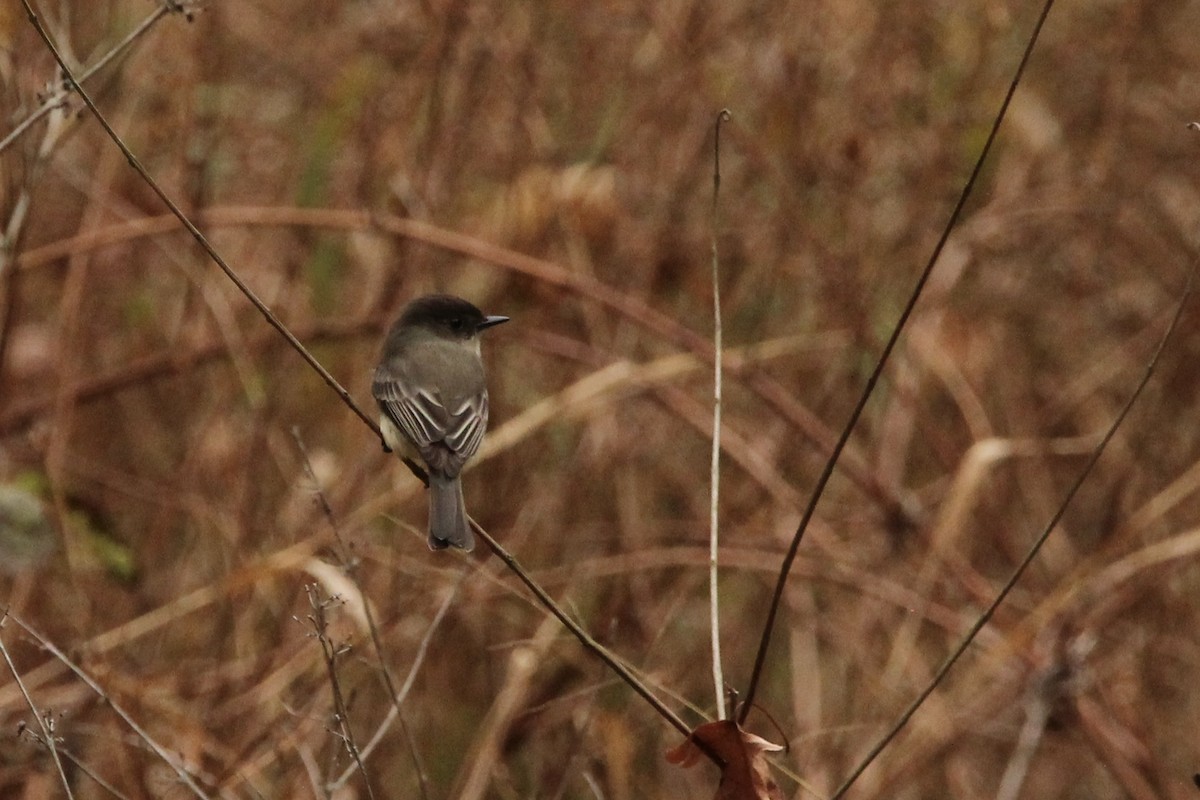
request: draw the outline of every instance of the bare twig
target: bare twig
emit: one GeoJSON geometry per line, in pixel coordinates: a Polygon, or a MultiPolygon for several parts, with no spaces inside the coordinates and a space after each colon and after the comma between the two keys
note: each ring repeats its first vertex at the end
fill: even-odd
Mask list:
{"type": "Polygon", "coordinates": [[[323,596],[320,587],[315,584],[305,586],[312,613],[306,617],[320,645],[334,704],[334,720],[337,726],[337,734],[362,775],[368,798],[374,798],[371,782],[354,736],[337,669],[337,660],[348,650],[348,646],[337,646],[329,636],[327,610],[338,602],[336,597],[328,598],[323,596]]]}
{"type": "MultiPolygon", "coordinates": [[[[662,702],[647,686],[573,620],[517,562],[514,556],[507,551],[484,529],[471,518],[470,523],[474,532],[490,548],[553,615],[576,637],[583,647],[606,664],[628,685],[686,738],[692,732],[679,716],[662,702]]],[[[714,763],[721,765],[723,760],[697,740],[697,743],[714,763]]]]}
{"type": "MultiPolygon", "coordinates": [[[[436,612],[418,647],[404,682],[397,694],[393,699],[393,706],[370,740],[362,749],[362,757],[365,761],[381,742],[388,729],[398,718],[405,725],[400,714],[401,707],[413,687],[417,675],[424,661],[434,634],[441,624],[471,569],[464,569],[436,612]]],[[[330,791],[337,792],[354,772],[352,764],[329,787],[330,791]]],[[[423,768],[418,763],[418,775],[421,779],[423,796],[429,796],[423,768]]]]}
{"type": "MultiPolygon", "coordinates": [[[[407,740],[421,787],[421,797],[427,800],[429,796],[425,773],[419,760],[407,726],[403,719],[401,705],[402,699],[395,687],[371,604],[367,600],[349,546],[342,536],[336,517],[312,466],[307,449],[297,427],[293,427],[292,434],[301,453],[306,473],[313,484],[315,493],[324,515],[328,522],[339,547],[343,570],[354,585],[357,592],[363,599],[363,609],[373,646],[376,652],[385,686],[392,701],[394,714],[390,712],[384,724],[399,717],[403,734],[407,740]]],[[[378,739],[372,739],[367,748],[358,751],[355,763],[362,764],[378,739]]],[[[348,769],[338,781],[339,786],[330,786],[329,791],[335,791],[352,771],[348,769]]],[[[380,731],[386,730],[385,726],[381,726],[380,731]]]]}
{"type": "MultiPolygon", "coordinates": [[[[71,381],[66,397],[69,404],[86,403],[119,391],[162,377],[202,366],[224,357],[228,353],[227,343],[220,338],[183,349],[179,347],[167,349],[158,354],[132,359],[113,371],[71,381]]],[[[53,409],[58,397],[57,391],[14,400],[0,416],[0,436],[5,436],[23,429],[53,409]]],[[[378,316],[359,319],[309,323],[298,330],[306,341],[324,342],[363,336],[379,331],[382,321],[378,316]]],[[[247,351],[255,353],[268,349],[280,339],[274,331],[265,330],[261,333],[248,336],[245,345],[247,351]]]]}
{"type": "Polygon", "coordinates": [[[713,296],[714,338],[714,373],[713,422],[710,473],[710,553],[709,570],[712,671],[718,719],[726,719],[725,689],[720,644],[718,569],[719,537],[719,469],[721,446],[722,376],[722,356],[723,352],[718,243],[719,225],[720,152],[719,148],[721,123],[732,116],[726,108],[718,113],[714,126],[714,151],[713,192],[711,218],[711,273],[713,296]]]}
{"type": "Polygon", "coordinates": [[[180,780],[196,797],[207,799],[208,795],[201,789],[189,771],[178,759],[153,739],[113,697],[88,674],[50,641],[12,612],[7,615],[19,626],[91,688],[138,736],[148,747],[172,769],[180,780]]]}
{"type": "Polygon", "coordinates": [[[1051,518],[992,602],[979,617],[939,668],[927,685],[909,705],[890,729],[871,749],[832,796],[830,800],[841,798],[866,769],[903,728],[916,711],[939,685],[979,632],[990,620],[1032,562],[1061,520],[1072,501],[1153,375],[1156,367],[1193,291],[1197,267],[1200,262],[1200,256],[1192,262],[1184,289],[1171,320],[1137,385],[1104,434],[1051,518]]]}
{"type": "Polygon", "coordinates": [[[111,795],[119,800],[129,800],[128,796],[122,792],[95,772],[88,764],[73,754],[71,751],[64,747],[59,748],[60,753],[78,769],[89,777],[103,789],[111,795]]]}
{"type": "MultiPolygon", "coordinates": [[[[162,2],[156,9],[145,17],[143,21],[91,66],[81,73],[78,79],[79,83],[84,83],[126,50],[153,27],[159,20],[171,13],[184,12],[184,4],[179,2],[162,2]]],[[[72,91],[69,85],[60,88],[44,99],[39,107],[21,122],[0,141],[0,154],[16,141],[36,122],[65,103],[72,91]]]]}
{"type": "Polygon", "coordinates": [[[871,374],[814,487],[810,501],[804,511],[782,564],[767,616],[743,705],[738,718],[743,723],[753,705],[757,688],[764,668],[773,629],[791,567],[802,539],[839,458],[878,381],[957,222],[981,172],[1034,48],[1044,23],[1053,5],[1053,0],[1046,0],[990,131],[956,204],[889,337],[871,374]]]}
{"type": "MultiPolygon", "coordinates": [[[[58,743],[54,728],[55,724],[52,716],[48,713],[43,714],[36,706],[17,669],[3,640],[0,635],[0,652],[23,696],[41,731],[40,741],[48,750],[57,770],[65,792],[68,798],[73,798],[73,794],[59,755],[58,743]]],[[[7,609],[0,618],[0,631],[8,615],[7,609]]]]}
{"type": "Polygon", "coordinates": [[[382,675],[390,697],[396,702],[398,696],[386,658],[378,628],[370,603],[365,600],[366,596],[357,574],[350,548],[342,535],[335,516],[313,468],[298,427],[293,427],[292,434],[301,453],[306,473],[313,484],[315,493],[324,515],[329,524],[339,548],[342,568],[353,584],[359,595],[364,598],[363,607],[371,639],[380,663],[382,675]]]}
{"type": "MultiPolygon", "coordinates": [[[[44,100],[37,110],[15,127],[0,143],[0,155],[39,120],[49,115],[49,120],[35,154],[26,171],[25,177],[0,240],[0,281],[3,285],[3,307],[0,311],[0,371],[5,361],[12,313],[16,306],[16,273],[11,267],[31,204],[32,186],[37,183],[41,169],[55,149],[60,138],[66,131],[71,114],[67,106],[67,99],[71,91],[69,86],[61,86],[44,100]]],[[[190,11],[186,11],[182,2],[171,0],[163,3],[94,64],[80,75],[79,82],[85,82],[150,30],[161,18],[174,11],[181,11],[190,16],[190,11]]]]}

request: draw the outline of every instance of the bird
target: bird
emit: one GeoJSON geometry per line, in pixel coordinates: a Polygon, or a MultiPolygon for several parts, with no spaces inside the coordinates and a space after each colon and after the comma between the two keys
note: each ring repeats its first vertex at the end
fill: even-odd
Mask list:
{"type": "Polygon", "coordinates": [[[470,302],[450,294],[430,294],[411,300],[387,332],[372,382],[372,392],[380,409],[380,427],[386,448],[423,463],[428,474],[429,504],[428,545],[432,551],[454,546],[470,553],[475,545],[464,504],[460,473],[469,459],[478,451],[488,424],[489,406],[479,335],[487,329],[510,320],[505,316],[486,315],[470,302]]]}

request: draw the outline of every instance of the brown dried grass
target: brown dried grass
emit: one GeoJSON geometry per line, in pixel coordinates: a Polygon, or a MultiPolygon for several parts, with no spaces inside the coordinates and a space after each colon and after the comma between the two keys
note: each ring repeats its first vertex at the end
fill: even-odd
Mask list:
{"type": "MultiPolygon", "coordinates": [[[[1034,9],[973,0],[956,4],[681,5],[209,3],[193,24],[167,18],[97,80],[99,102],[132,147],[262,297],[364,405],[381,328],[407,297],[437,287],[515,318],[489,341],[495,447],[467,477],[468,506],[599,638],[680,705],[709,702],[703,543],[707,532],[706,340],[708,336],[709,125],[717,108],[733,109],[723,151],[721,248],[726,342],[744,348],[790,336],[795,345],[727,375],[722,513],[725,676],[745,683],[775,568],[813,478],[960,187],[1029,29],[1034,9]]],[[[12,266],[0,278],[6,309],[0,380],[0,480],[38,475],[62,541],[58,556],[37,570],[0,578],[0,598],[71,654],[160,742],[181,755],[214,796],[309,796],[351,764],[328,721],[332,703],[319,649],[297,617],[334,544],[289,431],[298,425],[358,566],[393,672],[403,676],[425,642],[426,656],[404,708],[411,743],[392,725],[365,764],[380,795],[419,796],[415,749],[432,796],[710,797],[710,776],[681,773],[660,758],[677,736],[544,617],[495,560],[477,559],[439,627],[428,632],[463,563],[420,544],[425,502],[417,485],[179,233],[89,118],[70,120],[49,161],[33,168],[44,123],[0,156],[0,218],[7,227],[23,190],[32,201],[12,266]],[[137,572],[121,578],[101,542],[127,550],[137,572]]],[[[1200,219],[1198,142],[1182,128],[1196,113],[1196,4],[1137,0],[1117,6],[1057,7],[987,172],[824,501],[794,577],[760,701],[794,738],[783,764],[827,794],[922,685],[1054,510],[1083,459],[1078,444],[1101,431],[1138,375],[1178,291],[1200,219]],[[917,524],[897,523],[894,499],[911,498],[917,524]]],[[[1021,797],[1193,797],[1198,650],[1196,361],[1200,327],[1193,309],[1144,398],[1025,580],[951,678],[854,790],[853,797],[991,797],[1028,755],[1021,797]],[[1047,723],[1030,754],[1022,732],[1044,707],[1047,723]]],[[[176,795],[175,779],[67,669],[8,627],[5,640],[37,704],[54,711],[67,749],[129,797],[176,795]]],[[[0,793],[17,796],[55,786],[49,755],[12,731],[30,713],[7,675],[0,682],[0,793]]],[[[54,71],[23,17],[3,13],[0,108],[15,125],[54,71]]],[[[55,35],[88,64],[137,22],[143,2],[44,5],[55,35]]],[[[333,634],[355,645],[339,674],[361,745],[390,709],[364,629],[343,609],[333,634]]],[[[103,794],[68,764],[80,798],[103,794]]]]}

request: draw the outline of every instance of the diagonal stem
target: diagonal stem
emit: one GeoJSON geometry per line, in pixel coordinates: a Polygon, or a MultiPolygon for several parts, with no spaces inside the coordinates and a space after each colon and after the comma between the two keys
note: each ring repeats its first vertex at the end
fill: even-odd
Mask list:
{"type": "Polygon", "coordinates": [[[1165,348],[1181,317],[1187,302],[1193,291],[1199,257],[1193,262],[1181,297],[1171,320],[1136,387],[1111,424],[1071,486],[1054,514],[989,606],[979,617],[939,668],[929,683],[910,704],[884,736],[877,742],[832,796],[829,800],[839,800],[907,723],[916,711],[938,686],[1015,586],[1061,520],[1070,504],[1150,380],[1165,348]]]}
{"type": "Polygon", "coordinates": [[[802,539],[839,458],[878,381],[953,230],[978,179],[1034,48],[1054,0],[1046,0],[987,138],[956,204],[871,374],[816,483],[810,500],[804,511],[782,564],[765,623],[745,699],[738,717],[742,724],[753,705],[768,651],[774,626],[788,577],[802,539]]]}
{"type": "MultiPolygon", "coordinates": [[[[130,165],[139,175],[225,274],[268,322],[297,352],[354,413],[358,416],[382,439],[377,423],[360,409],[343,386],[330,374],[251,289],[216,250],[202,233],[158,184],[115,131],[72,72],[27,0],[21,0],[30,21],[58,63],[69,87],[76,91],[105,131],[118,147],[130,165]]],[[[178,8],[178,3],[168,3],[167,8],[178,8]]]]}

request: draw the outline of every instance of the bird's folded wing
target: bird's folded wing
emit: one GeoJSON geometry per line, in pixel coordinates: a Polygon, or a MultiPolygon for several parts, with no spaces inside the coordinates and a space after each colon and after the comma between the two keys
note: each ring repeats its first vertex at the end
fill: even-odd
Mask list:
{"type": "Polygon", "coordinates": [[[394,377],[377,376],[373,384],[373,393],[385,414],[417,447],[428,466],[448,475],[457,475],[465,462],[477,452],[487,425],[488,413],[488,402],[486,391],[461,400],[451,408],[447,408],[438,394],[422,389],[417,389],[394,377]]]}

